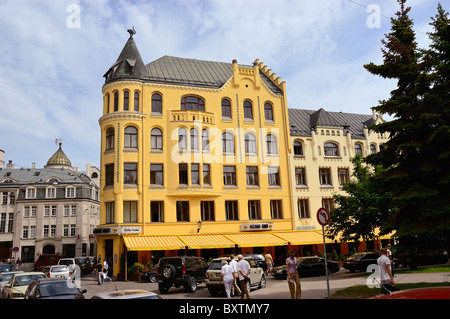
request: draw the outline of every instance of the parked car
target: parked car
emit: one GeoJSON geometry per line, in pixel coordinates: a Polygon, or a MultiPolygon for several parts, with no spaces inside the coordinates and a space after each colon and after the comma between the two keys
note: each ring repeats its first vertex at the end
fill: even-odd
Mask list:
{"type": "Polygon", "coordinates": [[[0,264],[0,273],[7,272],[11,271],[9,264],[0,264]]]}
{"type": "Polygon", "coordinates": [[[168,289],[172,286],[178,287],[182,286],[190,292],[195,292],[197,288],[198,283],[204,282],[206,277],[206,273],[208,266],[203,257],[176,256],[178,257],[164,257],[160,259],[157,269],[158,279],[158,285],[160,293],[167,293],[168,289]]]}
{"type": "MultiPolygon", "coordinates": [[[[320,257],[299,257],[297,260],[297,270],[300,277],[319,276],[326,274],[325,269],[325,259],[320,257]]],[[[274,277],[282,279],[287,279],[287,274],[286,265],[274,267],[273,273],[274,277]]],[[[338,262],[328,260],[327,263],[328,270],[328,274],[330,275],[339,271],[340,269],[338,262]]]]}
{"type": "Polygon", "coordinates": [[[40,278],[34,280],[30,284],[25,291],[24,295],[24,299],[85,299],[84,293],[88,290],[81,290],[70,280],[58,278],[40,278]]]}
{"type": "Polygon", "coordinates": [[[93,270],[91,265],[90,260],[88,257],[76,257],[74,258],[77,265],[79,265],[79,266],[81,270],[82,276],[85,275],[90,274],[92,271],[93,270]]]}
{"type": "Polygon", "coordinates": [[[446,287],[434,287],[420,288],[408,289],[392,292],[392,294],[381,294],[368,299],[450,299],[450,287],[444,286],[446,287]]]}
{"type": "Polygon", "coordinates": [[[23,272],[21,273],[15,273],[11,278],[9,282],[4,285],[3,299],[24,299],[24,294],[28,286],[36,279],[42,278],[46,278],[45,274],[41,272],[23,272]]]}
{"type": "Polygon", "coordinates": [[[121,290],[108,292],[100,293],[95,294],[91,299],[162,299],[160,296],[153,292],[137,289],[131,289],[127,290],[121,290]]]}
{"type": "MultiPolygon", "coordinates": [[[[222,264],[222,260],[226,260],[228,263],[231,261],[229,257],[222,257],[213,259],[208,268],[205,282],[207,287],[209,291],[212,296],[216,296],[220,291],[224,291],[225,288],[222,280],[220,283],[222,264]]],[[[248,292],[252,287],[261,288],[266,288],[266,280],[263,268],[257,265],[253,258],[249,257],[243,257],[250,264],[251,270],[249,277],[248,286],[248,292]]]]}
{"type": "Polygon", "coordinates": [[[262,268],[263,268],[264,271],[266,271],[267,267],[264,256],[260,254],[246,254],[242,256],[244,257],[248,257],[252,258],[257,265],[258,266],[262,268]]]}
{"type": "Polygon", "coordinates": [[[54,265],[52,266],[47,266],[43,268],[42,272],[49,278],[66,278],[66,279],[70,277],[71,273],[67,265],[54,265]]]}
{"type": "Polygon", "coordinates": [[[77,269],[80,273],[80,277],[86,274],[88,274],[88,272],[86,272],[86,266],[81,262],[84,261],[85,263],[85,258],[83,261],[79,258],[62,258],[58,261],[58,265],[67,265],[71,274],[76,274],[77,269]]]}
{"type": "Polygon", "coordinates": [[[398,260],[401,265],[405,267],[409,267],[413,269],[419,266],[432,265],[440,264],[444,264],[448,262],[448,256],[444,254],[408,254],[404,255],[399,255],[398,260]]]}
{"type": "Polygon", "coordinates": [[[381,255],[377,252],[361,252],[353,255],[347,258],[344,262],[343,267],[351,272],[355,272],[357,270],[361,271],[366,272],[368,266],[372,264],[378,265],[377,264],[377,260],[380,256],[381,255]]]}
{"type": "Polygon", "coordinates": [[[15,273],[22,273],[25,271],[20,271],[12,271],[4,272],[0,273],[0,299],[3,299],[3,295],[4,285],[9,282],[9,281],[15,273]]]}
{"type": "Polygon", "coordinates": [[[157,274],[156,270],[150,270],[150,271],[142,273],[141,276],[141,281],[155,283],[158,281],[157,274]]]}
{"type": "Polygon", "coordinates": [[[46,266],[59,264],[58,263],[59,259],[63,258],[62,257],[61,255],[49,254],[43,254],[38,257],[34,264],[34,271],[42,271],[42,268],[46,266]]]}

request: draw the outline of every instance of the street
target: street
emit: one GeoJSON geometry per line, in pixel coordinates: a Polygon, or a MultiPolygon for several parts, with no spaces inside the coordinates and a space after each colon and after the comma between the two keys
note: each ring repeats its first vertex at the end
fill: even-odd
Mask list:
{"type": "MultiPolygon", "coordinates": [[[[102,292],[126,289],[142,289],[154,292],[158,294],[164,299],[225,299],[227,295],[221,294],[216,297],[211,296],[204,283],[199,284],[197,291],[193,293],[186,292],[183,287],[177,288],[174,287],[170,288],[167,294],[160,294],[157,283],[147,283],[132,281],[120,281],[106,282],[102,285],[97,285],[97,280],[92,274],[81,278],[81,289],[87,289],[86,298],[91,298],[95,293],[102,292]]],[[[290,294],[286,280],[277,279],[268,275],[266,288],[260,289],[252,289],[250,293],[251,298],[256,299],[290,299],[290,294]]],[[[330,295],[338,290],[355,285],[366,285],[369,274],[356,273],[352,273],[342,268],[340,271],[334,274],[329,277],[330,289],[330,295]]],[[[316,277],[301,278],[302,299],[322,299],[327,298],[327,285],[325,276],[318,276],[316,277]]],[[[450,275],[447,273],[417,273],[413,274],[398,274],[395,278],[395,283],[430,282],[450,282],[450,275]]],[[[380,289],[374,288],[374,294],[378,294],[380,289]]],[[[237,301],[240,297],[233,297],[237,301]]]]}

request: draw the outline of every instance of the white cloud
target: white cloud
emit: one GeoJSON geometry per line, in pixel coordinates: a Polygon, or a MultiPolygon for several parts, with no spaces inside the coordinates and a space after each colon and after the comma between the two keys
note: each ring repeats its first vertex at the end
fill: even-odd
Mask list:
{"type": "MultiPolygon", "coordinates": [[[[102,75],[114,63],[128,38],[127,29],[134,26],[137,32],[135,38],[144,62],[148,63],[164,55],[229,62],[236,58],[240,64],[251,64],[257,57],[287,82],[289,107],[322,108],[330,110],[369,113],[372,106],[389,94],[392,83],[372,76],[361,67],[365,63],[381,61],[380,41],[390,28],[389,19],[382,17],[380,29],[368,29],[366,23],[369,13],[354,1],[364,6],[373,3],[379,4],[383,15],[392,16],[398,9],[398,4],[391,0],[376,1],[320,0],[311,1],[303,0],[254,0],[166,1],[96,0],[92,1],[60,0],[21,1],[11,0],[0,2],[0,55],[2,59],[0,66],[0,87],[2,94],[0,109],[0,148],[6,151],[5,157],[25,166],[31,166],[31,161],[42,167],[56,150],[55,138],[63,138],[63,149],[75,165],[83,169],[86,163],[99,164],[99,145],[100,137],[98,121],[102,111],[102,75]],[[81,23],[80,28],[68,28],[66,22],[70,14],[66,10],[70,4],[79,4],[81,23]]],[[[427,27],[430,16],[435,14],[437,0],[411,0],[406,3],[414,8],[411,12],[418,30],[427,27]]]]}

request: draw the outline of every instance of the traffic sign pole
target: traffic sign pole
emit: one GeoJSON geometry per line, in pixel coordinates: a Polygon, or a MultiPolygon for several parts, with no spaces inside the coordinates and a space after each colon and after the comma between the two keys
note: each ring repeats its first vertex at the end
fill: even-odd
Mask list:
{"type": "Polygon", "coordinates": [[[327,295],[329,299],[330,297],[329,276],[328,269],[327,254],[326,250],[325,237],[324,226],[328,225],[330,218],[329,212],[324,208],[320,208],[317,212],[317,219],[319,223],[322,227],[323,243],[324,254],[325,262],[325,267],[327,286],[327,295]]]}

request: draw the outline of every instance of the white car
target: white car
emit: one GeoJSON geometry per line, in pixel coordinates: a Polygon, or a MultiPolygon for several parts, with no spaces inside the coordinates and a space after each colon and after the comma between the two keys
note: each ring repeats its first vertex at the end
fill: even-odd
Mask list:
{"type": "Polygon", "coordinates": [[[153,292],[148,291],[139,289],[130,289],[126,290],[122,290],[99,293],[95,294],[91,299],[162,299],[159,295],[153,292]]]}
{"type": "Polygon", "coordinates": [[[42,272],[44,272],[48,278],[66,278],[66,279],[70,277],[71,273],[68,266],[64,265],[55,265],[51,266],[47,266],[43,268],[42,272]]]}
{"type": "MultiPolygon", "coordinates": [[[[219,291],[224,290],[223,280],[221,284],[220,281],[222,264],[222,260],[226,260],[229,264],[231,258],[227,257],[221,257],[219,258],[213,259],[209,266],[206,274],[206,278],[205,282],[208,289],[211,295],[213,296],[217,295],[219,291]]],[[[259,288],[266,288],[266,281],[263,268],[257,266],[253,258],[247,257],[243,257],[250,265],[251,269],[250,274],[248,277],[248,290],[250,293],[250,288],[254,287],[259,288]]]]}
{"type": "Polygon", "coordinates": [[[14,271],[4,272],[0,273],[0,299],[4,299],[3,298],[4,285],[9,282],[9,281],[15,273],[22,273],[25,271],[20,271],[14,271]]]}
{"type": "Polygon", "coordinates": [[[24,272],[20,273],[15,273],[12,277],[9,282],[4,285],[3,299],[24,299],[24,294],[28,286],[36,279],[42,278],[46,278],[45,274],[41,272],[24,272]]]}

